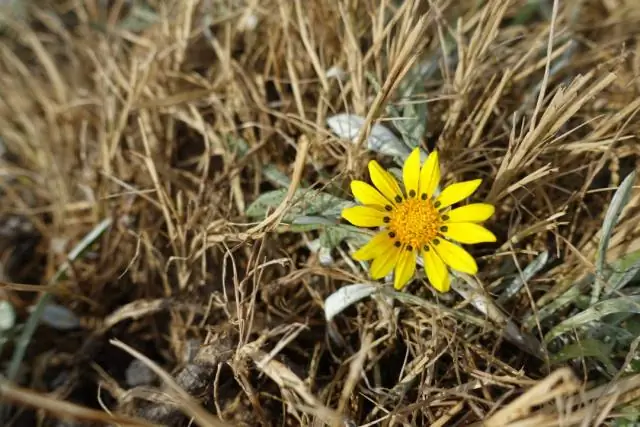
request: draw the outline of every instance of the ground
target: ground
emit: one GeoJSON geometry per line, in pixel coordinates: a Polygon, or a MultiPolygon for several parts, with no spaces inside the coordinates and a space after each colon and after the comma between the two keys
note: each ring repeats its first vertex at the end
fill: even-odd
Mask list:
{"type": "Polygon", "coordinates": [[[200,0],[0,1],[0,268],[1,425],[271,426],[288,425],[522,426],[633,425],[638,422],[640,317],[640,193],[637,188],[640,87],[640,4],[632,0],[551,1],[290,0],[242,1],[200,0]],[[371,280],[367,264],[351,256],[371,235],[340,218],[342,209],[353,204],[352,180],[371,181],[367,165],[372,159],[400,176],[404,159],[414,147],[439,154],[443,185],[478,178],[483,181],[468,202],[493,204],[495,212],[485,224],[497,241],[464,247],[477,259],[477,275],[453,273],[450,292],[435,291],[421,265],[407,287],[395,292],[392,279],[371,280]]]}

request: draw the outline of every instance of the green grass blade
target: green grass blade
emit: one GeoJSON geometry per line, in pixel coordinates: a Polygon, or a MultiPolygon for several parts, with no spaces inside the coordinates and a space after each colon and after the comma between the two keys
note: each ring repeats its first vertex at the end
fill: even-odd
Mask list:
{"type": "Polygon", "coordinates": [[[603,295],[608,296],[621,289],[633,280],[640,272],[640,250],[627,254],[614,262],[611,266],[612,272],[611,276],[607,279],[607,285],[603,295]]]}
{"type": "Polygon", "coordinates": [[[592,339],[585,339],[570,344],[564,347],[550,358],[553,364],[560,364],[580,358],[592,357],[600,361],[611,375],[615,375],[616,369],[610,357],[613,345],[604,343],[598,340],[592,339]]]}
{"type": "Polygon", "coordinates": [[[548,251],[544,251],[537,256],[531,263],[527,265],[520,275],[517,276],[507,287],[503,293],[496,301],[500,304],[505,302],[518,293],[525,283],[530,280],[547,264],[549,257],[548,251]]]}
{"type": "Polygon", "coordinates": [[[603,301],[598,303],[572,317],[561,322],[545,335],[545,342],[549,342],[553,339],[573,329],[586,326],[588,323],[599,320],[608,315],[618,313],[631,313],[640,314],[640,296],[627,296],[603,301]]]}
{"type": "MultiPolygon", "coordinates": [[[[39,323],[41,317],[49,301],[52,297],[50,293],[44,293],[34,308],[27,321],[21,334],[16,341],[15,348],[11,361],[7,369],[6,376],[9,381],[14,381],[17,376],[19,368],[25,355],[26,350],[39,323]]],[[[73,261],[74,261],[93,243],[109,228],[113,220],[109,218],[104,220],[100,223],[77,244],[68,254],[68,261],[62,264],[50,281],[50,285],[54,284],[63,277],[73,261]]]]}
{"type": "Polygon", "coordinates": [[[634,170],[624,179],[616,192],[606,213],[602,229],[602,234],[596,257],[596,278],[592,292],[591,300],[591,304],[595,304],[599,300],[602,290],[603,281],[606,257],[606,254],[612,232],[617,222],[622,211],[628,202],[631,195],[632,188],[636,177],[636,173],[634,170]]]}

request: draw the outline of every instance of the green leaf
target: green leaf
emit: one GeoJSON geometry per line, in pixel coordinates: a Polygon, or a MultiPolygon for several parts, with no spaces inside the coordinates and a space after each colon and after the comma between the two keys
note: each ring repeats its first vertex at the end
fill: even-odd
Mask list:
{"type": "Polygon", "coordinates": [[[137,32],[143,31],[160,21],[158,14],[147,4],[140,2],[134,2],[128,14],[117,26],[128,31],[137,32]]]}
{"type": "MultiPolygon", "coordinates": [[[[615,316],[619,314],[613,314],[600,321],[593,322],[587,335],[585,333],[585,338],[597,339],[619,345],[628,346],[637,335],[635,335],[625,327],[628,322],[625,322],[625,326],[618,326],[625,319],[608,319],[612,316],[615,316]],[[618,320],[622,320],[619,323],[618,320]]],[[[634,316],[626,313],[623,314],[626,316],[634,316]]]]}
{"type": "Polygon", "coordinates": [[[626,319],[625,320],[623,325],[625,329],[625,330],[635,337],[636,337],[640,336],[640,316],[636,315],[633,315],[626,319]]]}
{"type": "Polygon", "coordinates": [[[628,203],[636,176],[636,172],[634,170],[625,178],[617,190],[605,215],[602,230],[602,234],[598,249],[596,256],[596,271],[597,275],[593,288],[591,301],[593,305],[599,300],[602,288],[602,278],[605,274],[605,266],[606,254],[611,236],[613,230],[617,222],[622,211],[626,205],[628,203]]]}
{"type": "MultiPolygon", "coordinates": [[[[367,137],[367,148],[372,151],[391,156],[395,156],[404,158],[410,154],[409,148],[404,144],[402,140],[386,127],[379,123],[374,123],[370,128],[367,137]]],[[[365,128],[366,122],[365,118],[354,114],[343,113],[332,116],[327,119],[327,124],[332,131],[341,138],[350,140],[354,142],[358,139],[362,129],[365,128]]]]}
{"type": "Polygon", "coordinates": [[[549,256],[548,251],[544,251],[538,255],[535,259],[522,270],[522,274],[518,274],[514,279],[507,287],[503,293],[498,299],[498,303],[503,303],[518,293],[525,283],[530,280],[547,264],[549,256]]]}
{"type": "MultiPolygon", "coordinates": [[[[618,407],[616,411],[618,415],[613,421],[611,425],[614,427],[638,427],[640,424],[640,411],[637,404],[632,401],[626,405],[622,407],[618,407]]],[[[635,372],[640,372],[640,368],[639,370],[635,372]]]]}
{"type": "Polygon", "coordinates": [[[279,233],[300,233],[318,230],[322,229],[325,226],[321,224],[286,224],[282,223],[275,229],[279,233]]]}
{"type": "Polygon", "coordinates": [[[3,299],[0,303],[0,332],[8,331],[8,330],[12,329],[15,324],[16,316],[14,309],[10,302],[3,299]]]}
{"type": "Polygon", "coordinates": [[[265,177],[270,181],[278,186],[285,188],[288,188],[291,182],[290,177],[283,173],[273,165],[268,165],[263,168],[262,172],[265,177]]]}
{"type": "MultiPolygon", "coordinates": [[[[387,108],[390,116],[394,118],[392,121],[395,127],[399,132],[405,145],[411,150],[417,147],[419,147],[426,131],[426,125],[428,117],[426,102],[417,102],[407,99],[399,101],[405,105],[401,108],[389,104],[387,108]]],[[[407,156],[402,156],[403,161],[407,156]]]]}
{"type": "Polygon", "coordinates": [[[542,9],[542,5],[540,0],[530,0],[522,6],[521,6],[519,11],[515,15],[512,20],[511,25],[523,25],[528,23],[535,19],[536,14],[542,9]]]}
{"type": "MultiPolygon", "coordinates": [[[[338,218],[342,210],[346,207],[353,205],[353,202],[345,200],[327,193],[321,192],[317,190],[303,189],[298,189],[295,193],[290,206],[283,218],[284,221],[289,222],[302,215],[320,215],[331,218],[338,218]]],[[[286,189],[279,189],[262,194],[247,208],[246,215],[255,218],[261,218],[281,204],[285,198],[288,190],[286,189]]]]}
{"type": "Polygon", "coordinates": [[[328,226],[332,226],[337,224],[336,220],[329,219],[325,217],[319,216],[298,216],[290,223],[293,225],[307,225],[328,226]]]}
{"type": "Polygon", "coordinates": [[[552,315],[565,306],[580,299],[583,289],[589,286],[594,279],[593,274],[590,274],[581,280],[575,283],[566,291],[563,294],[552,300],[547,304],[539,309],[537,313],[533,312],[529,313],[523,322],[524,329],[531,330],[540,322],[552,315]]]}
{"type": "MultiPolygon", "coordinates": [[[[14,381],[18,373],[19,368],[31,339],[43,314],[45,309],[52,297],[51,293],[45,292],[34,306],[21,334],[16,341],[16,345],[12,357],[11,361],[7,369],[6,377],[11,381],[14,381]]],[[[95,242],[108,230],[113,221],[110,217],[98,223],[69,253],[67,257],[68,261],[64,262],[58,269],[49,282],[50,285],[57,283],[65,274],[67,270],[71,267],[71,263],[80,257],[95,242]]]]}
{"type": "MultiPolygon", "coordinates": [[[[284,188],[288,188],[291,181],[290,177],[279,170],[278,168],[271,164],[263,166],[262,171],[262,175],[274,184],[284,188]]],[[[249,152],[250,148],[247,142],[242,138],[231,135],[226,136],[226,142],[229,147],[236,152],[238,157],[244,156],[249,152]]]]}
{"type": "MultiPolygon", "coordinates": [[[[15,381],[20,367],[23,360],[32,337],[35,332],[47,305],[52,298],[52,293],[45,292],[40,297],[38,301],[34,306],[19,336],[16,340],[14,350],[6,372],[6,378],[10,381],[15,381]]],[[[71,268],[71,263],[82,256],[92,244],[96,242],[111,226],[113,221],[112,218],[106,218],[99,223],[74,246],[67,256],[68,261],[64,262],[49,281],[50,286],[56,283],[65,275],[67,270],[71,268]]],[[[4,404],[0,408],[0,419],[3,419],[7,408],[4,404]]]]}
{"type": "Polygon", "coordinates": [[[578,342],[572,343],[563,347],[562,349],[551,357],[551,364],[559,364],[579,358],[592,357],[596,359],[602,363],[610,374],[615,375],[616,369],[609,355],[611,354],[613,346],[612,344],[607,344],[595,339],[583,339],[578,342]]]}
{"type": "Polygon", "coordinates": [[[238,156],[242,156],[247,154],[250,148],[247,142],[242,138],[236,136],[232,134],[228,134],[225,139],[227,144],[231,149],[236,151],[238,156]]]}
{"type": "Polygon", "coordinates": [[[328,226],[320,235],[320,243],[322,247],[329,248],[331,249],[337,246],[344,240],[348,240],[357,246],[361,246],[368,242],[372,236],[371,234],[359,228],[350,225],[342,224],[328,226]]]}
{"type": "Polygon", "coordinates": [[[362,283],[357,283],[344,286],[340,288],[326,298],[324,304],[325,319],[329,322],[338,314],[340,313],[350,306],[378,291],[380,286],[376,284],[362,283]]]}
{"type": "Polygon", "coordinates": [[[597,303],[586,310],[570,318],[563,321],[557,325],[545,335],[545,341],[548,342],[568,331],[585,326],[591,322],[599,320],[605,316],[617,313],[640,313],[640,296],[627,296],[608,300],[597,303]]]}
{"type": "Polygon", "coordinates": [[[612,272],[607,281],[607,285],[603,295],[608,296],[621,289],[633,280],[637,276],[640,271],[640,250],[638,250],[627,254],[615,261],[611,266],[612,272]]]}

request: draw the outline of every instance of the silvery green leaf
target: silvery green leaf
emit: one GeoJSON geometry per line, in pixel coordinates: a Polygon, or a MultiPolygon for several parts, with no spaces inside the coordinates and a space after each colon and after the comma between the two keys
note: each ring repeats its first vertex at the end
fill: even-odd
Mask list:
{"type": "Polygon", "coordinates": [[[606,254],[608,247],[611,234],[617,222],[622,211],[628,202],[632,191],[636,175],[635,170],[625,177],[625,178],[617,190],[605,215],[602,229],[602,233],[596,256],[596,269],[597,277],[594,284],[591,301],[594,305],[599,299],[603,282],[601,278],[605,275],[605,266],[606,254]]]}
{"type": "Polygon", "coordinates": [[[583,290],[589,287],[594,280],[594,274],[590,274],[571,285],[571,287],[561,295],[552,300],[547,304],[539,309],[537,313],[531,311],[526,315],[522,325],[527,330],[531,330],[535,327],[537,323],[542,321],[555,313],[563,307],[571,303],[575,303],[582,295],[583,290]]]}
{"type": "Polygon", "coordinates": [[[597,303],[576,315],[561,322],[545,335],[545,341],[548,342],[557,337],[567,332],[577,328],[585,326],[590,323],[599,320],[605,316],[617,313],[632,313],[636,314],[640,313],[640,296],[626,296],[624,297],[616,298],[603,301],[597,303]]]}
{"type": "Polygon", "coordinates": [[[601,342],[601,341],[593,339],[582,339],[580,341],[566,345],[558,352],[551,357],[551,362],[554,364],[559,364],[574,360],[579,358],[592,357],[600,361],[606,368],[609,373],[613,375],[617,371],[610,357],[611,352],[613,345],[601,342]]]}
{"type": "Polygon", "coordinates": [[[70,330],[79,328],[81,325],[79,318],[70,310],[63,306],[53,303],[48,303],[44,308],[41,315],[40,321],[45,324],[59,330],[70,330]]]}
{"type": "Polygon", "coordinates": [[[326,247],[322,246],[320,238],[308,242],[307,246],[312,253],[317,254],[320,264],[324,266],[332,265],[335,262],[331,254],[331,248],[326,247]]]}
{"type": "Polygon", "coordinates": [[[0,303],[0,331],[6,331],[11,329],[14,327],[16,318],[15,310],[10,302],[3,299],[0,303]]]}
{"type": "Polygon", "coordinates": [[[344,209],[350,207],[358,205],[354,201],[345,200],[334,197],[335,203],[333,204],[328,204],[327,208],[317,213],[329,218],[340,218],[341,214],[344,209]]]}
{"type": "Polygon", "coordinates": [[[587,334],[580,339],[590,338],[588,339],[596,339],[608,343],[614,342],[618,344],[627,345],[634,339],[638,337],[638,332],[633,330],[633,318],[634,314],[622,313],[625,317],[625,320],[620,317],[617,319],[613,319],[613,317],[617,317],[621,315],[621,313],[617,313],[605,317],[601,320],[592,322],[589,326],[590,328],[587,334]],[[617,322],[624,322],[624,327],[616,323],[617,322]],[[632,325],[631,329],[628,325],[632,325]]]}
{"type": "Polygon", "coordinates": [[[331,254],[331,248],[323,247],[321,247],[318,252],[318,256],[319,262],[322,266],[328,266],[333,265],[335,261],[334,260],[331,254]]]}
{"type": "Polygon", "coordinates": [[[337,315],[353,304],[373,294],[378,290],[378,286],[372,284],[358,283],[356,284],[346,285],[337,290],[325,299],[324,306],[325,317],[328,323],[337,315]]]}
{"type": "Polygon", "coordinates": [[[535,259],[522,270],[522,274],[518,274],[505,290],[498,300],[498,304],[506,301],[518,293],[525,283],[529,281],[534,276],[545,266],[548,261],[549,255],[548,251],[544,251],[538,255],[535,259]]]}
{"type": "Polygon", "coordinates": [[[331,226],[336,225],[336,221],[319,216],[298,216],[292,220],[291,224],[296,225],[316,225],[320,226],[324,225],[327,226],[331,226]]]}
{"type": "MultiPolygon", "coordinates": [[[[6,371],[6,376],[9,381],[14,381],[17,376],[28,346],[35,331],[39,323],[44,310],[52,298],[50,293],[44,292],[35,305],[20,334],[16,340],[16,345],[8,367],[6,371]]],[[[60,266],[49,282],[51,284],[57,283],[70,267],[71,263],[88,250],[90,246],[100,238],[109,228],[113,221],[112,218],[106,218],[99,223],[71,250],[67,257],[69,259],[60,266]]]]}
{"type": "Polygon", "coordinates": [[[333,248],[339,245],[344,240],[348,240],[354,244],[354,245],[361,246],[368,242],[372,236],[371,234],[359,228],[345,224],[335,224],[328,227],[320,234],[320,242],[323,247],[329,248],[333,248]]]}
{"type": "MultiPolygon", "coordinates": [[[[404,158],[410,154],[410,150],[396,135],[383,125],[377,123],[372,126],[367,139],[367,149],[386,155],[395,156],[404,158]]],[[[332,131],[341,138],[348,139],[354,142],[358,139],[359,134],[361,130],[365,125],[365,118],[352,114],[342,113],[334,116],[327,119],[327,124],[332,131]]]]}
{"type": "MultiPolygon", "coordinates": [[[[86,235],[83,238],[68,254],[68,258],[71,262],[75,260],[87,251],[87,250],[111,225],[114,219],[110,218],[106,218],[99,223],[86,235]]],[[[55,283],[66,271],[70,266],[69,262],[65,262],[59,269],[51,280],[55,283]]]]}
{"type": "Polygon", "coordinates": [[[234,136],[236,135],[229,134],[226,138],[226,142],[232,150],[237,151],[237,154],[241,156],[247,154],[249,150],[249,146],[247,142],[242,138],[234,136]]]}
{"type": "MultiPolygon", "coordinates": [[[[326,193],[317,190],[305,189],[298,189],[295,193],[290,206],[283,218],[284,221],[290,222],[300,215],[314,215],[319,214],[329,217],[333,216],[338,217],[343,208],[354,203],[326,193]]],[[[285,198],[288,191],[287,189],[279,189],[262,194],[247,208],[246,215],[250,217],[259,218],[264,217],[267,213],[280,205],[285,198]]]]}
{"type": "Polygon", "coordinates": [[[145,30],[159,21],[159,16],[151,7],[144,3],[140,2],[134,2],[129,12],[124,19],[119,22],[118,26],[123,29],[134,32],[144,31],[145,30]]]}
{"type": "Polygon", "coordinates": [[[321,246],[320,239],[316,239],[309,241],[307,244],[308,249],[313,253],[315,254],[316,253],[320,250],[321,246]]]}
{"type": "Polygon", "coordinates": [[[396,167],[392,167],[387,170],[399,181],[397,182],[403,182],[402,171],[402,169],[396,167]]]}
{"type": "Polygon", "coordinates": [[[277,232],[284,233],[299,233],[312,231],[321,229],[326,226],[321,224],[316,223],[310,224],[288,224],[282,223],[276,228],[277,232]]]}
{"type": "Polygon", "coordinates": [[[273,165],[268,165],[263,168],[263,174],[268,180],[277,185],[284,188],[288,188],[291,182],[291,180],[287,175],[283,173],[273,165]]]}
{"type": "Polygon", "coordinates": [[[367,81],[371,86],[371,87],[375,92],[379,92],[382,91],[382,86],[377,77],[376,74],[370,71],[365,71],[364,75],[367,81]]]}
{"type": "Polygon", "coordinates": [[[604,295],[608,296],[621,289],[637,277],[640,272],[640,250],[625,255],[611,264],[612,273],[607,280],[607,285],[604,291],[604,295]]]}
{"type": "Polygon", "coordinates": [[[345,70],[339,67],[335,66],[329,68],[326,72],[326,76],[328,79],[335,78],[340,81],[344,81],[347,78],[348,74],[345,70]]]}
{"type": "Polygon", "coordinates": [[[463,273],[453,272],[453,275],[460,280],[452,280],[451,288],[460,295],[496,325],[503,328],[502,333],[505,339],[520,349],[542,360],[544,359],[542,345],[535,337],[523,331],[508,317],[504,313],[489,296],[475,278],[463,273]]]}
{"type": "Polygon", "coordinates": [[[393,120],[394,125],[400,133],[405,144],[411,149],[419,147],[426,130],[427,112],[426,103],[421,103],[417,104],[409,101],[402,109],[398,119],[393,120]]]}

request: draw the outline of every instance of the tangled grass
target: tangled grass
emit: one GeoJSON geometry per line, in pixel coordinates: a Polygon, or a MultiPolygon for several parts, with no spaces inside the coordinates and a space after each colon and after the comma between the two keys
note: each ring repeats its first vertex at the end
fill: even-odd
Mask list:
{"type": "Polygon", "coordinates": [[[633,186],[640,152],[639,5],[630,0],[452,2],[445,0],[283,0],[247,1],[198,0],[30,1],[1,2],[0,76],[1,264],[0,351],[3,363],[0,384],[2,425],[53,425],[72,418],[82,425],[305,425],[509,426],[632,425],[639,421],[640,365],[637,350],[640,333],[640,192],[633,186]],[[421,273],[403,294],[369,281],[365,267],[349,256],[364,236],[338,220],[340,209],[350,202],[348,182],[366,177],[366,163],[373,158],[393,169],[414,146],[440,151],[444,182],[483,178],[476,198],[496,205],[496,215],[487,223],[499,241],[471,248],[481,267],[477,277],[456,276],[450,294],[435,294],[421,273]],[[352,284],[369,296],[350,304],[352,284]]]}

